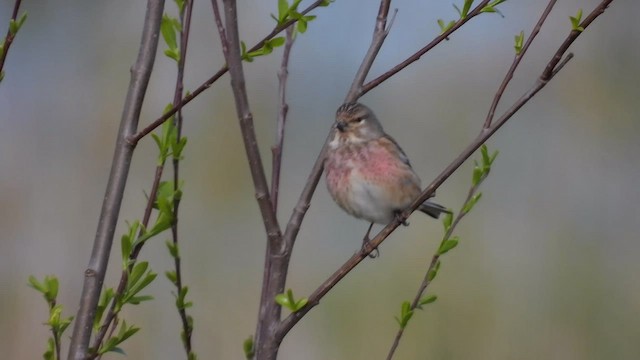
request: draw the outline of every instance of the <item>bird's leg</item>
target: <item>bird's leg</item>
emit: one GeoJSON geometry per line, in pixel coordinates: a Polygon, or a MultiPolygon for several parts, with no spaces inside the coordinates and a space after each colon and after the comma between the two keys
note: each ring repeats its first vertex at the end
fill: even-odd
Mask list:
{"type": "MultiPolygon", "coordinates": [[[[369,227],[363,239],[363,241],[361,251],[365,251],[368,244],[369,244],[370,240],[370,233],[374,223],[372,222],[369,227]]],[[[371,258],[375,258],[379,256],[379,251],[376,247],[368,256],[371,258]]]]}
{"type": "Polygon", "coordinates": [[[409,222],[405,219],[402,219],[402,210],[395,210],[394,213],[394,215],[399,222],[404,226],[409,226],[409,222]]]}

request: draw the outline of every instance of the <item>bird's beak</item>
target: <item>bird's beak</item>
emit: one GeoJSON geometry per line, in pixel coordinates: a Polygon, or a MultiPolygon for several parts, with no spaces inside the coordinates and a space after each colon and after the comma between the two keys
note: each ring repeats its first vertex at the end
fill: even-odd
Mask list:
{"type": "Polygon", "coordinates": [[[336,127],[340,132],[344,132],[347,126],[347,123],[344,121],[337,121],[336,123],[336,127]]]}

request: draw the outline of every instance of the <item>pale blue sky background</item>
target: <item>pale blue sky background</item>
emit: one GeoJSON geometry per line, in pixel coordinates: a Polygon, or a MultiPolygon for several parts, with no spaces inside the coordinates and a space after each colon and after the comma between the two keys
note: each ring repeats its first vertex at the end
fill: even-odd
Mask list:
{"type": "MultiPolygon", "coordinates": [[[[617,0],[572,47],[576,58],[488,143],[501,151],[478,207],[460,226],[461,245],[445,257],[440,275],[431,288],[438,301],[413,317],[396,359],[636,359],[640,354],[639,212],[640,144],[640,55],[637,1],[617,0]]],[[[46,344],[45,303],[26,283],[29,275],[57,274],[61,282],[60,299],[67,314],[75,313],[102,200],[131,65],[137,53],[145,1],[22,1],[29,17],[10,51],[0,92],[0,319],[0,346],[6,359],[38,359],[46,344]]],[[[195,320],[194,346],[201,359],[242,359],[242,341],[255,330],[265,241],[226,76],[185,109],[185,134],[190,138],[181,172],[186,181],[181,217],[185,282],[190,286],[195,320]]],[[[434,178],[479,131],[494,93],[513,57],[513,36],[523,29],[527,35],[547,2],[524,0],[503,3],[504,18],[491,13],[475,19],[416,63],[361,99],[374,109],[388,132],[400,142],[425,183],[434,178]]],[[[441,225],[417,214],[382,245],[380,260],[367,260],[333,290],[284,340],[280,359],[376,359],[385,357],[397,327],[394,318],[402,301],[413,297],[441,234],[441,225]]],[[[290,69],[289,111],[279,218],[285,223],[371,38],[378,2],[338,0],[328,8],[314,10],[318,17],[294,46],[290,69]]],[[[301,296],[310,293],[357,249],[367,224],[346,216],[333,204],[322,183],[315,195],[295,248],[288,286],[301,296]]],[[[170,283],[161,277],[148,290],[157,300],[125,311],[126,319],[143,328],[124,348],[132,359],[183,359],[170,283]]],[[[399,10],[393,28],[373,68],[372,76],[383,72],[432,39],[439,31],[435,20],[456,16],[450,1],[394,1],[399,10]]],[[[568,18],[580,8],[590,11],[598,1],[560,0],[511,84],[500,108],[504,109],[531,85],[571,27],[568,18]]],[[[277,78],[280,50],[246,65],[249,94],[265,165],[270,163],[269,148],[274,138],[277,78]]],[[[196,1],[185,88],[194,89],[223,64],[209,1],[196,1]]],[[[140,219],[155,164],[155,144],[146,139],[136,151],[117,234],[124,229],[124,220],[140,219]]],[[[173,97],[174,63],[159,54],[140,123],[150,123],[173,97]]],[[[240,3],[241,38],[252,44],[271,29],[276,1],[240,3]]],[[[438,190],[438,202],[459,208],[471,178],[468,164],[438,190]]],[[[159,274],[172,266],[163,243],[168,233],[146,245],[142,255],[159,274]]],[[[118,276],[119,249],[115,246],[107,283],[114,287],[118,276]]],[[[13,2],[0,0],[0,24],[6,24],[13,2]]],[[[175,6],[169,1],[165,10],[175,13],[175,6]]]]}

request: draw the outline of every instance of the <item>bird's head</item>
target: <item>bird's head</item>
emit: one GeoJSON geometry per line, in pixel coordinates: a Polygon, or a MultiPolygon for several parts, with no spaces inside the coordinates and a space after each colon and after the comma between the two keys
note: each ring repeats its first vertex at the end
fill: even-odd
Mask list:
{"type": "Polygon", "coordinates": [[[337,130],[335,136],[345,143],[360,143],[379,138],[384,135],[383,128],[373,112],[365,105],[358,103],[347,103],[340,106],[337,111],[335,127],[337,130]]]}

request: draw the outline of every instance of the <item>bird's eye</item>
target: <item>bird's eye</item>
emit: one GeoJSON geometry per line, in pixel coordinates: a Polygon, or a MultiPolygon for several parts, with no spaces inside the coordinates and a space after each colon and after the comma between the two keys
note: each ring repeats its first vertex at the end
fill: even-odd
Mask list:
{"type": "Polygon", "coordinates": [[[359,123],[363,123],[365,119],[364,117],[361,117],[357,119],[358,124],[359,123]]]}

